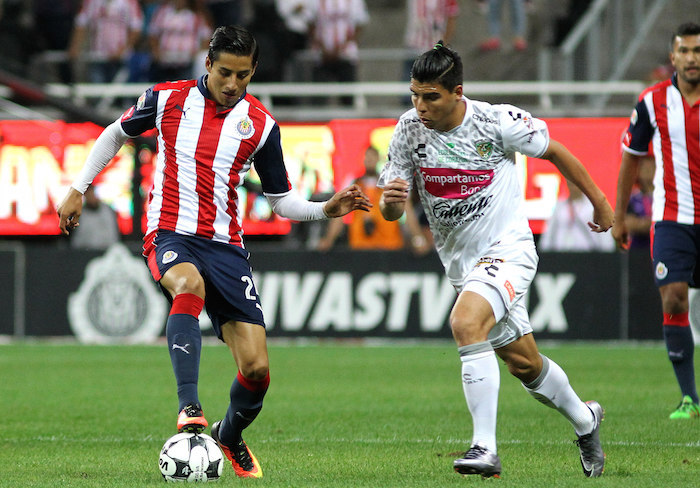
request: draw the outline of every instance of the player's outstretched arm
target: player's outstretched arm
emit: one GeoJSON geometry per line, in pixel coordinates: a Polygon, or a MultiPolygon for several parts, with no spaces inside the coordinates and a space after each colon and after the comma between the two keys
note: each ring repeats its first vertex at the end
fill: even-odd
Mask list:
{"type": "Polygon", "coordinates": [[[74,181],[68,193],[57,209],[59,220],[59,227],[63,235],[68,235],[72,229],[78,226],[82,208],[82,198],[84,193],[96,177],[116,155],[129,136],[124,133],[119,120],[117,120],[105,128],[95,142],[82,169],[74,181]]]}
{"type": "Polygon", "coordinates": [[[389,221],[394,221],[398,219],[403,215],[409,195],[409,185],[407,181],[396,177],[385,184],[380,201],[380,210],[384,218],[389,221]]]}
{"type": "Polygon", "coordinates": [[[82,211],[83,201],[83,195],[77,190],[71,187],[61,203],[58,207],[57,211],[59,218],[59,227],[62,234],[69,235],[70,231],[79,225],[79,219],[82,211]]]}
{"type": "Polygon", "coordinates": [[[345,215],[352,211],[356,210],[369,211],[372,205],[368,198],[357,184],[354,184],[338,192],[325,203],[324,208],[324,213],[329,217],[340,217],[345,215]]]}
{"type": "Polygon", "coordinates": [[[551,161],[556,166],[563,176],[576,185],[586,196],[594,207],[593,221],[588,223],[591,230],[598,233],[607,231],[612,227],[615,220],[613,211],[605,195],[593,180],[584,166],[564,145],[559,142],[551,139],[549,146],[541,158],[551,161]]]}

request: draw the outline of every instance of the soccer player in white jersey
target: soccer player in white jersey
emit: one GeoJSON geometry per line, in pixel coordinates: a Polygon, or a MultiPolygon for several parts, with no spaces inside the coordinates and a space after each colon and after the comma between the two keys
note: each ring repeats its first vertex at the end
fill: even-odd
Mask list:
{"type": "Polygon", "coordinates": [[[211,433],[232,465],[237,476],[258,478],[262,476],[260,465],[242,438],[242,431],[258,416],[270,381],[264,319],[242,238],[240,203],[237,190],[251,164],[255,164],[265,194],[276,214],[296,220],[311,220],[342,216],[354,210],[368,210],[371,205],[359,188],[353,185],[337,193],[325,202],[313,203],[301,198],[292,190],[283,161],[279,125],[259,101],[245,91],[257,65],[258,47],[253,36],[245,29],[233,25],[217,28],[212,37],[206,62],[207,73],[197,80],[160,83],[148,89],[129,110],[102,132],[88,156],[86,163],[58,209],[61,230],[65,235],[78,225],[84,193],[95,177],[116,154],[126,140],[153,128],[157,129],[158,153],[153,187],[149,195],[148,228],[144,241],[144,256],[152,275],[171,302],[166,331],[179,402],[178,431],[201,432],[207,425],[198,396],[198,380],[201,340],[198,318],[205,304],[217,335],[230,349],[239,370],[229,392],[230,403],[224,419],[212,425],[211,433]]]}
{"type": "Polygon", "coordinates": [[[384,188],[380,208],[386,220],[396,220],[403,214],[410,188],[417,191],[425,209],[438,253],[449,279],[459,293],[450,315],[450,323],[460,356],[463,391],[473,423],[473,438],[465,456],[454,461],[454,469],[460,474],[478,474],[484,477],[498,476],[501,471],[496,439],[497,406],[500,381],[497,355],[507,364],[509,370],[537,400],[559,411],[572,425],[578,438],[581,465],[586,476],[597,477],[603,472],[605,457],[598,438],[603,409],[596,401],[582,402],[572,388],[563,369],[538,351],[523,298],[535,275],[538,259],[532,234],[523,211],[524,200],[515,165],[515,153],[550,160],[566,178],[581,189],[594,206],[592,221],[588,224],[592,232],[605,232],[613,225],[613,212],[605,197],[579,160],[560,143],[549,138],[545,122],[514,106],[489,104],[468,99],[463,95],[461,59],[458,54],[441,43],[422,55],[413,63],[410,86],[414,108],[401,116],[389,145],[389,159],[382,171],[378,185],[384,188]]]}
{"type": "Polygon", "coordinates": [[[686,23],[678,27],[671,37],[670,59],[675,71],[672,78],[653,85],[642,93],[632,115],[630,124],[623,141],[616,202],[616,221],[611,233],[621,249],[629,246],[629,234],[624,217],[640,163],[652,147],[656,163],[652,210],[652,255],[655,281],[661,296],[663,315],[663,334],[667,350],[682,396],[680,404],[670,415],[670,419],[700,419],[700,408],[694,373],[694,342],[690,326],[688,292],[689,286],[699,287],[698,265],[700,258],[700,158],[700,24],[686,23]]]}

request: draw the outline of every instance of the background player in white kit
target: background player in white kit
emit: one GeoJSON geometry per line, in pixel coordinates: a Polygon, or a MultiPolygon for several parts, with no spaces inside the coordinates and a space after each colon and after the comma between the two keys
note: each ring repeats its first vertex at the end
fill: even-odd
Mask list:
{"type": "Polygon", "coordinates": [[[389,159],[377,183],[383,190],[380,208],[385,219],[396,220],[402,215],[411,186],[417,191],[425,208],[438,252],[449,279],[459,294],[450,316],[450,323],[462,363],[462,382],[467,405],[473,420],[472,444],[463,457],[454,461],[454,469],[460,474],[479,474],[485,477],[498,476],[502,470],[496,444],[497,401],[500,384],[497,354],[534,398],[564,414],[576,431],[584,475],[597,478],[603,472],[605,457],[598,437],[604,409],[596,402],[583,403],[572,388],[565,373],[555,362],[540,354],[534,340],[523,297],[535,275],[538,259],[532,234],[523,211],[523,195],[518,181],[514,158],[515,152],[551,161],[566,178],[581,189],[594,206],[593,221],[588,223],[593,232],[606,232],[613,224],[613,212],[606,198],[578,159],[560,143],[549,138],[546,124],[513,105],[496,105],[470,100],[463,95],[461,59],[458,54],[440,43],[413,63],[410,86],[414,108],[400,118],[389,146],[389,159]]]}

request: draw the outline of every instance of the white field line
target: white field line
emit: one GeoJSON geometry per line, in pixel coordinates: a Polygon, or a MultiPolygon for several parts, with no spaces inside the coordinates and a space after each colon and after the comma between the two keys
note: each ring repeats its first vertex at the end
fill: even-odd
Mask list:
{"type": "MultiPolygon", "coordinates": [[[[292,438],[277,438],[257,439],[253,442],[260,444],[311,444],[315,443],[346,444],[358,443],[371,445],[376,444],[408,443],[422,445],[434,445],[438,444],[449,445],[456,444],[460,446],[467,445],[471,441],[467,439],[439,438],[427,439],[403,439],[398,437],[388,438],[352,438],[336,437],[326,438],[294,437],[292,438]]],[[[116,436],[85,438],[75,438],[68,436],[55,435],[53,436],[17,437],[18,438],[4,437],[4,441],[24,442],[28,441],[37,442],[47,442],[116,444],[130,442],[144,442],[161,441],[153,435],[126,437],[114,437],[116,436]]],[[[681,442],[633,441],[603,441],[603,446],[640,447],[667,447],[700,448],[700,441],[685,443],[681,442]]],[[[553,440],[541,442],[521,439],[505,439],[497,441],[501,445],[516,445],[520,444],[543,445],[568,445],[574,440],[553,440]]]]}

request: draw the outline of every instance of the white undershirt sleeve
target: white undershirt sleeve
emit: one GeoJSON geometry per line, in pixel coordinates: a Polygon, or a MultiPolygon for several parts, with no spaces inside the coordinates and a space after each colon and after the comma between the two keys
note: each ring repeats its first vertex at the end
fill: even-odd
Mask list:
{"type": "Polygon", "coordinates": [[[270,204],[272,209],[277,215],[297,221],[306,221],[328,219],[323,208],[326,202],[311,202],[302,198],[293,190],[283,194],[264,194],[270,204]]]}
{"type": "Polygon", "coordinates": [[[91,150],[81,171],[76,177],[71,186],[83,195],[94,179],[116,155],[123,145],[130,137],[123,130],[119,119],[107,126],[97,139],[91,150]]]}

